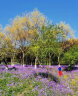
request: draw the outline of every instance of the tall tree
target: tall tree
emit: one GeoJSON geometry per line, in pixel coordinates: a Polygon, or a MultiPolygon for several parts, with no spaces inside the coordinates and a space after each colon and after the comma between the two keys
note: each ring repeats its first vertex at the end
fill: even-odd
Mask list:
{"type": "Polygon", "coordinates": [[[15,48],[18,47],[19,47],[21,52],[22,52],[22,64],[24,64],[24,59],[25,55],[26,51],[25,53],[26,49],[26,46],[29,46],[31,40],[33,40],[37,41],[40,34],[40,29],[42,25],[43,25],[45,21],[44,17],[38,10],[34,10],[33,12],[23,15],[25,16],[19,17],[19,16],[14,19],[12,23],[8,26],[6,27],[8,28],[6,28],[8,32],[10,37],[11,37],[12,43],[15,48]]]}
{"type": "Polygon", "coordinates": [[[67,41],[68,39],[74,38],[74,34],[73,33],[75,32],[71,28],[68,24],[65,24],[65,22],[60,22],[60,24],[58,25],[58,31],[57,32],[59,33],[57,34],[57,39],[59,43],[59,46],[57,47],[57,50],[56,53],[58,57],[58,62],[60,66],[60,60],[61,58],[60,58],[63,51],[63,48],[61,44],[64,44],[65,41],[67,41]],[[60,43],[61,43],[61,44],[60,43]]]}
{"type": "Polygon", "coordinates": [[[42,34],[42,30],[41,32],[42,26],[45,26],[47,24],[47,20],[45,16],[42,14],[36,9],[32,12],[31,12],[29,17],[32,23],[32,30],[34,31],[33,34],[31,41],[32,39],[32,49],[35,55],[35,67],[36,65],[39,60],[38,55],[39,57],[39,48],[40,50],[39,40],[42,34]]]}
{"type": "MultiPolygon", "coordinates": [[[[22,51],[22,63],[24,66],[24,59],[25,47],[28,42],[28,36],[30,32],[29,27],[30,27],[29,24],[30,24],[29,19],[25,16],[23,17],[16,17],[13,21],[11,25],[7,26],[6,30],[7,30],[11,39],[13,47],[16,48],[18,48],[19,46],[21,53],[22,51]],[[29,33],[28,34],[28,32],[29,32],[29,33]]],[[[16,53],[13,53],[13,57],[15,54],[16,53]]]]}

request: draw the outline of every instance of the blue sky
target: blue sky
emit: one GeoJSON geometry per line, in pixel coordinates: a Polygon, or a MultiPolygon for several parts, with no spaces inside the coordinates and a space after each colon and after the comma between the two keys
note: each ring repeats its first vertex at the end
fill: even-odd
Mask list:
{"type": "Polygon", "coordinates": [[[42,13],[50,19],[55,25],[55,23],[59,23],[60,21],[64,21],[71,26],[72,29],[76,31],[75,32],[76,38],[78,38],[78,0],[0,0],[0,24],[3,25],[4,28],[7,24],[9,24],[11,17],[13,20],[13,18],[17,16],[15,15],[21,15],[25,12],[29,12],[36,8],[42,13]]]}

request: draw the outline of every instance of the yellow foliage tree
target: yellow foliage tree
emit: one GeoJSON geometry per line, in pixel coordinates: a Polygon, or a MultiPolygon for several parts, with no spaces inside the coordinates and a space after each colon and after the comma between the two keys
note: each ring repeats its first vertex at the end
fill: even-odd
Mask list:
{"type": "Polygon", "coordinates": [[[40,35],[41,30],[40,32],[42,26],[46,24],[46,18],[37,10],[32,11],[34,12],[28,13],[23,16],[22,17],[18,16],[12,21],[10,25],[6,26],[5,31],[11,39],[11,41],[12,45],[16,48],[17,47],[19,47],[21,52],[22,52],[22,63],[24,66],[24,59],[26,50],[26,46],[28,46],[30,44],[31,40],[37,40],[39,35],[40,35]]]}

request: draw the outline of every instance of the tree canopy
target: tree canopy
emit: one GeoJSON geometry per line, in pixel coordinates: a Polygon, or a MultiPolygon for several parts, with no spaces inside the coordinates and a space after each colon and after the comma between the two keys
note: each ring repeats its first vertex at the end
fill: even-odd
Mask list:
{"type": "MultiPolygon", "coordinates": [[[[12,65],[15,61],[19,61],[18,58],[21,59],[21,64],[29,63],[27,59],[27,55],[29,57],[30,55],[30,61],[34,61],[34,62],[36,65],[37,61],[41,63],[39,64],[49,64],[47,65],[55,64],[56,61],[58,63],[56,64],[61,64],[61,60],[65,62],[66,62],[67,59],[65,59],[68,55],[70,58],[69,53],[73,59],[71,52],[75,50],[73,49],[71,50],[72,47],[78,44],[78,40],[74,38],[74,34],[73,31],[69,25],[64,22],[60,22],[59,24],[51,24],[49,20],[47,20],[46,16],[45,16],[36,9],[29,13],[27,13],[21,16],[17,16],[13,19],[11,23],[6,26],[5,29],[2,29],[2,27],[0,27],[0,54],[2,57],[3,58],[7,58],[7,57],[11,59],[11,63],[12,65]],[[20,57],[19,55],[20,53],[20,57]]],[[[75,54],[76,56],[78,55],[76,54],[75,54]]],[[[67,62],[69,62],[68,60],[67,62]]]]}

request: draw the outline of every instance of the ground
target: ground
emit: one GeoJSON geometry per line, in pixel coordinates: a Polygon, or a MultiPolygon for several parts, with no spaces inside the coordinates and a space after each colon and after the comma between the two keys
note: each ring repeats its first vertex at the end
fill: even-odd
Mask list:
{"type": "MultiPolygon", "coordinates": [[[[1,84],[0,89],[0,96],[77,96],[78,94],[78,69],[70,71],[64,71],[65,66],[62,66],[62,71],[63,75],[61,76],[58,75],[58,66],[50,66],[48,71],[46,66],[39,68],[35,69],[33,65],[33,67],[29,66],[28,67],[24,67],[20,65],[16,65],[14,66],[18,69],[14,70],[7,70],[6,71],[5,66],[0,66],[0,86],[1,84]]],[[[9,68],[11,67],[9,64],[9,68]]]]}

